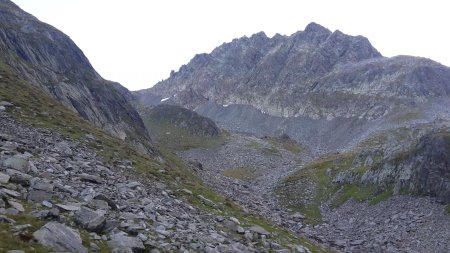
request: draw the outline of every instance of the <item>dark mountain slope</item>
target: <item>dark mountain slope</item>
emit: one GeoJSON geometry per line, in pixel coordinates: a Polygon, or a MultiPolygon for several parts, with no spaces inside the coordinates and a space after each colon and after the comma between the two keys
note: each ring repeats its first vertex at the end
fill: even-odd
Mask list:
{"type": "Polygon", "coordinates": [[[122,139],[136,140],[141,139],[144,143],[148,142],[149,138],[141,118],[130,103],[131,94],[128,90],[117,83],[104,80],[93,68],[83,53],[68,36],[51,26],[41,22],[31,15],[23,11],[11,1],[0,0],[0,60],[11,67],[19,76],[61,101],[66,107],[78,113],[84,118],[122,139]]]}

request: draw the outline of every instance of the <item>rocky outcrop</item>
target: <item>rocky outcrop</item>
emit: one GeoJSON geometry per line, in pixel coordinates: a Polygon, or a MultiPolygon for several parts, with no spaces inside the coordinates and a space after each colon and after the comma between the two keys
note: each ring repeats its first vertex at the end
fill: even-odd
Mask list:
{"type": "Polygon", "coordinates": [[[407,192],[418,195],[426,195],[435,197],[445,203],[450,203],[450,133],[446,131],[431,132],[420,138],[417,144],[408,149],[398,152],[384,161],[379,163],[362,175],[359,181],[363,183],[372,183],[383,186],[386,188],[393,188],[394,193],[407,192]]]}
{"type": "Polygon", "coordinates": [[[54,97],[66,106],[97,126],[122,139],[127,139],[137,142],[139,136],[140,142],[148,142],[149,138],[141,119],[130,103],[131,93],[119,84],[104,80],[93,68],[83,53],[68,36],[51,26],[40,21],[31,15],[23,11],[9,0],[0,0],[0,60],[3,64],[7,64],[17,75],[43,90],[54,97]]]}

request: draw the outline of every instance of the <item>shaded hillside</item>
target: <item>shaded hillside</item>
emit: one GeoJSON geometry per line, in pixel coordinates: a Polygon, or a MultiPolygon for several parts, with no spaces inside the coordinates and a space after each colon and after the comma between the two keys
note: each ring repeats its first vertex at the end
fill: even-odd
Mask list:
{"type": "Polygon", "coordinates": [[[56,98],[71,110],[76,112],[84,118],[119,138],[135,141],[139,140],[146,144],[149,140],[143,122],[130,103],[131,93],[119,84],[104,80],[93,68],[83,53],[68,36],[51,26],[41,22],[31,15],[23,11],[9,0],[0,0],[0,58],[1,62],[10,66],[13,71],[22,78],[56,98]]]}
{"type": "Polygon", "coordinates": [[[141,111],[141,116],[143,119],[145,124],[151,135],[152,139],[165,147],[168,147],[176,150],[180,149],[182,150],[197,147],[209,147],[217,145],[224,141],[224,135],[217,126],[211,119],[202,116],[193,111],[174,105],[159,105],[152,108],[146,108],[141,111]]]}

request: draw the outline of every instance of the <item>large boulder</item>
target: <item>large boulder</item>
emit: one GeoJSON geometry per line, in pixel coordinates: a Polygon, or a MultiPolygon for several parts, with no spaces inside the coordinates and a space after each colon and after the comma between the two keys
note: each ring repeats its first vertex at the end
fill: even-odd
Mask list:
{"type": "Polygon", "coordinates": [[[49,222],[40,229],[33,234],[33,236],[39,243],[56,251],[64,252],[87,253],[89,252],[82,244],[82,240],[78,231],[77,231],[57,222],[49,222]]]}
{"type": "Polygon", "coordinates": [[[109,248],[113,251],[126,252],[130,252],[130,248],[134,253],[140,252],[144,252],[145,248],[142,242],[139,238],[135,237],[129,237],[121,233],[111,235],[111,239],[108,243],[109,248]]]}
{"type": "Polygon", "coordinates": [[[75,212],[74,218],[76,223],[80,225],[82,227],[89,231],[99,232],[104,228],[106,220],[105,215],[104,217],[105,212],[101,210],[95,211],[89,208],[85,207],[81,207],[81,209],[75,212]]]}

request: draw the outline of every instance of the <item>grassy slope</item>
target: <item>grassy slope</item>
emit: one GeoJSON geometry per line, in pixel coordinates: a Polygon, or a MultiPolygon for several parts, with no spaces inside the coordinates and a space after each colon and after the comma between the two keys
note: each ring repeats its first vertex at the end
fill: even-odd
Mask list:
{"type": "Polygon", "coordinates": [[[377,186],[371,185],[362,185],[356,184],[350,185],[333,183],[333,179],[339,172],[352,170],[355,173],[362,173],[367,169],[363,166],[353,166],[354,154],[340,154],[326,157],[313,162],[289,176],[278,186],[277,193],[285,205],[295,210],[298,210],[306,216],[306,222],[312,224],[322,223],[320,210],[320,206],[325,203],[329,203],[332,208],[336,208],[351,198],[361,201],[369,200],[371,204],[375,204],[390,197],[392,193],[390,191],[382,192],[378,192],[377,186]]]}
{"type": "MultiPolygon", "coordinates": [[[[0,63],[0,100],[6,100],[21,108],[7,111],[18,120],[36,127],[52,129],[66,136],[84,141],[86,133],[93,134],[97,139],[96,143],[90,143],[91,147],[98,150],[106,163],[111,163],[115,160],[131,160],[136,170],[128,172],[138,176],[164,182],[183,198],[185,198],[196,206],[217,214],[234,216],[243,221],[244,225],[257,224],[277,234],[278,241],[283,245],[292,244],[303,244],[315,252],[326,252],[328,251],[304,239],[296,237],[279,227],[275,226],[261,217],[245,214],[240,207],[205,187],[199,179],[191,173],[179,158],[167,147],[160,146],[158,156],[162,157],[164,162],[159,159],[149,157],[141,153],[130,145],[107,134],[64,107],[58,102],[48,96],[38,89],[30,85],[13,74],[8,66],[0,63]],[[219,207],[214,209],[202,203],[196,196],[200,194],[215,202],[219,207]],[[195,194],[189,195],[176,190],[184,188],[191,190],[195,194]]],[[[0,248],[7,249],[19,249],[28,252],[48,252],[44,249],[28,240],[19,240],[9,232],[10,227],[2,224],[1,231],[6,232],[4,236],[0,236],[0,248]],[[12,240],[18,241],[12,247],[12,240]],[[36,250],[30,250],[31,246],[36,250]]],[[[40,222],[27,216],[23,222],[32,224],[40,222]]],[[[177,148],[187,148],[186,144],[182,144],[177,148]]],[[[35,226],[29,232],[31,233],[39,227],[35,226]]],[[[87,232],[81,231],[82,236],[87,232]]],[[[105,253],[107,248],[102,247],[105,253]]],[[[185,139],[186,143],[191,140],[185,139]]],[[[219,143],[224,140],[220,138],[219,143]]],[[[177,137],[171,140],[176,141],[177,137]]]]}

